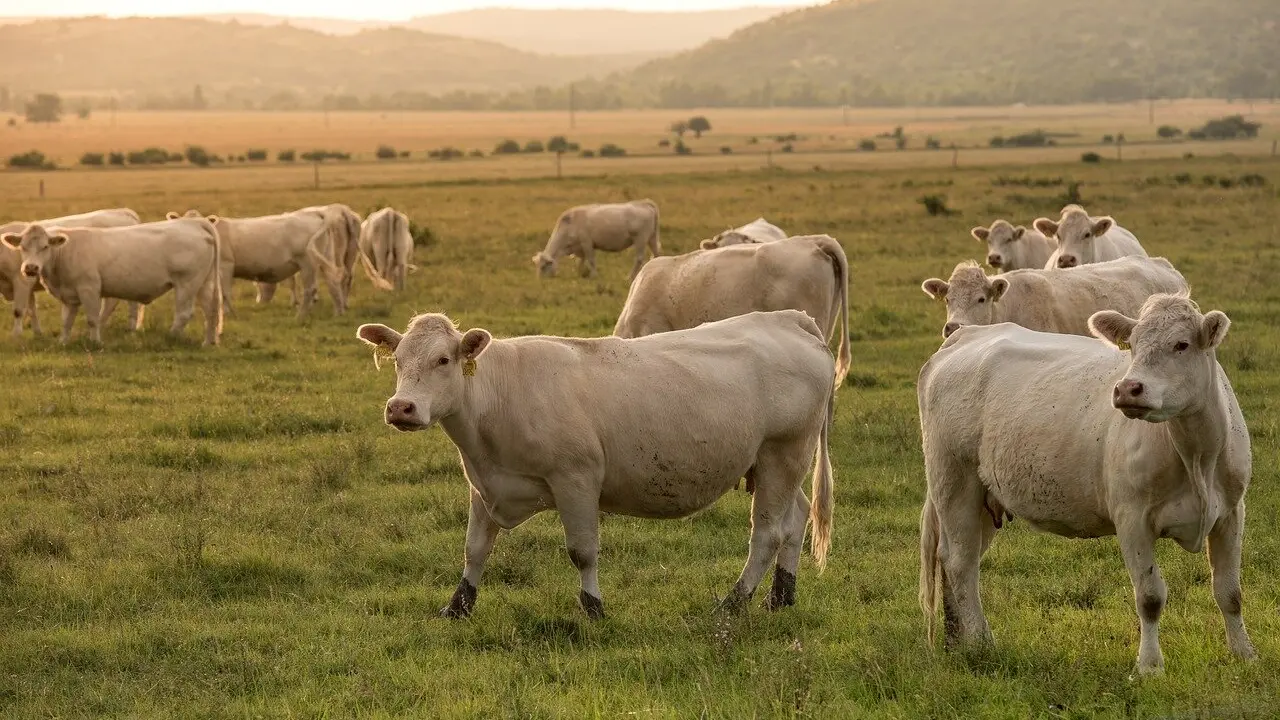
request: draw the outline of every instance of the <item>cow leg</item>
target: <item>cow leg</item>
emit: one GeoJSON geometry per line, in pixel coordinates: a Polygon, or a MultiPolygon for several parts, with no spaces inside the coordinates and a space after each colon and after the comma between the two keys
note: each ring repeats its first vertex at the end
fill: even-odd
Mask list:
{"type": "Polygon", "coordinates": [[[142,329],[145,313],[145,306],[141,303],[131,302],[128,305],[129,319],[129,330],[136,332],[142,329]]]}
{"type": "Polygon", "coordinates": [[[594,247],[587,245],[582,248],[580,259],[580,273],[582,277],[594,278],[597,274],[594,247]]]}
{"type": "Polygon", "coordinates": [[[230,263],[224,262],[219,269],[219,280],[221,285],[222,297],[222,306],[224,314],[230,315],[234,315],[233,300],[234,261],[230,263]]]}
{"type": "Polygon", "coordinates": [[[476,600],[477,590],[483,571],[484,565],[494,546],[500,527],[491,517],[478,492],[473,487],[470,491],[470,509],[467,528],[463,576],[449,603],[440,612],[440,617],[451,618],[465,618],[471,614],[476,600]]]}
{"type": "Polygon", "coordinates": [[[97,345],[101,345],[101,326],[100,322],[102,298],[98,292],[86,294],[82,298],[91,343],[97,345]]]}
{"type": "Polygon", "coordinates": [[[748,481],[755,483],[752,498],[752,522],[748,558],[740,575],[729,595],[721,601],[720,608],[733,611],[744,606],[751,598],[766,572],[770,563],[774,562],[786,538],[788,518],[795,510],[796,496],[800,491],[800,483],[808,467],[812,453],[791,452],[791,447],[780,446],[765,447],[757,458],[756,465],[748,472],[748,481]]]}
{"type": "Polygon", "coordinates": [[[306,318],[317,295],[316,284],[317,284],[316,269],[311,264],[304,264],[294,278],[301,276],[301,295],[297,315],[299,320],[306,318]]]}
{"type": "Polygon", "coordinates": [[[560,514],[565,533],[567,549],[570,560],[579,571],[581,578],[580,605],[590,619],[600,619],[604,616],[602,598],[598,582],[599,524],[598,497],[580,484],[573,484],[575,490],[582,489],[582,493],[569,498],[556,497],[556,506],[560,514]]]}
{"type": "Polygon", "coordinates": [[[1257,655],[1244,625],[1241,613],[1242,599],[1240,580],[1241,546],[1245,509],[1241,502],[1231,514],[1220,519],[1208,536],[1208,554],[1211,567],[1214,596],[1225,622],[1227,645],[1236,656],[1246,660],[1253,660],[1257,655]]]}
{"type": "MultiPolygon", "coordinates": [[[[27,306],[27,311],[30,315],[32,329],[34,335],[40,335],[42,332],[39,322],[36,301],[34,286],[29,292],[27,306]]],[[[16,317],[16,334],[20,334],[21,330],[21,317],[16,317]]]]}
{"type": "Polygon", "coordinates": [[[785,521],[785,536],[777,557],[770,594],[765,602],[765,607],[771,611],[795,604],[796,581],[800,557],[802,552],[806,526],[810,510],[810,504],[802,490],[797,490],[795,500],[785,521]]]}
{"type": "Polygon", "coordinates": [[[223,306],[220,300],[220,285],[221,281],[218,271],[214,268],[199,289],[197,297],[204,319],[205,331],[204,346],[215,345],[219,343],[222,329],[223,311],[223,306]]]}
{"type": "Polygon", "coordinates": [[[942,535],[939,552],[942,568],[941,579],[946,645],[990,643],[993,638],[982,607],[979,587],[979,573],[981,558],[994,532],[994,527],[985,505],[985,489],[975,476],[971,480],[961,468],[955,468],[946,482],[929,482],[937,495],[935,506],[942,535]]]}
{"type": "Polygon", "coordinates": [[[79,304],[70,304],[64,303],[62,306],[62,317],[63,323],[62,332],[60,338],[60,343],[65,344],[69,342],[72,328],[76,315],[79,309],[79,304]]]}
{"type": "Polygon", "coordinates": [[[270,303],[276,291],[276,284],[272,283],[267,283],[259,282],[255,283],[256,291],[255,302],[262,304],[270,303]]]}
{"type": "Polygon", "coordinates": [[[180,336],[194,314],[199,287],[190,281],[174,287],[174,320],[169,333],[174,336],[180,336]]]}
{"type": "MultiPolygon", "coordinates": [[[[13,317],[12,336],[16,338],[21,336],[23,325],[23,320],[26,310],[18,309],[15,304],[13,311],[13,317]]],[[[33,321],[33,327],[35,324],[33,321]]]]}
{"type": "Polygon", "coordinates": [[[1135,518],[1117,527],[1117,535],[1126,566],[1134,588],[1136,607],[1140,622],[1140,647],[1137,662],[1137,672],[1141,675],[1157,674],[1163,671],[1163,659],[1158,636],[1158,622],[1167,598],[1167,586],[1155,561],[1155,537],[1142,518],[1135,518]]]}
{"type": "Polygon", "coordinates": [[[633,281],[642,268],[646,258],[646,244],[637,242],[635,245],[636,251],[636,255],[632,270],[629,276],[629,280],[633,281]]]}
{"type": "Polygon", "coordinates": [[[120,301],[115,298],[103,298],[99,319],[102,326],[106,325],[110,317],[114,312],[120,301]]]}

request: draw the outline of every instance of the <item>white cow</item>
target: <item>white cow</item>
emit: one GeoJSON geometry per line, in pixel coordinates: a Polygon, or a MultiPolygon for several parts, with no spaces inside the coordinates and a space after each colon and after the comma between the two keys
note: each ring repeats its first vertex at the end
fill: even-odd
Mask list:
{"type": "MultiPolygon", "coordinates": [[[[0,296],[14,303],[14,320],[13,333],[15,337],[21,335],[23,316],[29,313],[33,334],[41,334],[34,293],[44,287],[33,278],[26,278],[20,272],[21,259],[19,251],[0,242],[0,296]]],[[[28,222],[10,222],[0,226],[0,236],[7,234],[21,234],[28,224],[36,224],[48,227],[121,227],[139,224],[140,219],[135,211],[125,208],[117,208],[28,222]]],[[[131,324],[135,329],[141,321],[142,309],[138,303],[130,303],[131,324]]],[[[110,313],[109,309],[103,314],[102,323],[110,313]]]]}
{"type": "MultiPolygon", "coordinates": [[[[354,276],[353,270],[359,254],[359,240],[361,232],[361,217],[348,206],[336,203],[322,206],[311,206],[295,211],[300,213],[317,212],[325,217],[330,229],[330,262],[341,269],[342,277],[340,283],[342,312],[349,308],[349,298],[354,276]]],[[[275,294],[277,282],[256,282],[256,302],[261,303],[269,303],[275,294]]],[[[290,276],[288,280],[293,304],[296,308],[299,304],[297,292],[296,277],[290,276]]]]}
{"type": "Polygon", "coordinates": [[[1058,223],[1043,217],[1034,221],[1034,227],[1048,237],[1056,238],[1057,248],[1046,262],[1045,269],[1064,268],[1116,259],[1128,256],[1148,256],[1146,252],[1132,233],[1120,226],[1110,217],[1090,217],[1081,206],[1073,204],[1063,207],[1058,223]]]}
{"type": "Polygon", "coordinates": [[[988,247],[987,264],[998,272],[1002,272],[1023,269],[1043,269],[1056,248],[1056,241],[1035,229],[1029,230],[1022,226],[1015,227],[1006,220],[997,219],[988,227],[973,227],[970,234],[979,241],[986,242],[988,247]]]}
{"type": "Polygon", "coordinates": [[[699,324],[756,311],[799,309],[812,316],[827,336],[839,333],[836,385],[842,384],[851,363],[848,321],[848,294],[849,270],[846,256],[838,241],[826,235],[800,236],[764,244],[742,244],[718,250],[699,250],[684,255],[659,257],[646,264],[633,282],[613,334],[626,339],[693,327],[699,324]]]}
{"type": "Polygon", "coordinates": [[[620,252],[634,246],[637,255],[629,278],[633,280],[646,260],[646,248],[653,257],[659,256],[661,249],[659,234],[659,212],[656,203],[648,199],[623,203],[586,205],[574,207],[561,214],[544,250],[533,255],[533,262],[542,276],[555,275],[558,258],[567,255],[579,257],[581,276],[593,278],[596,274],[595,250],[620,252]]]}
{"type": "Polygon", "coordinates": [[[1185,292],[1189,287],[1182,275],[1164,258],[1128,257],[1116,260],[1072,267],[1064,270],[1022,269],[990,277],[973,260],[956,265],[949,282],[933,277],[920,286],[926,294],[946,303],[947,317],[943,332],[944,339],[963,326],[1012,322],[1030,329],[1047,332],[1089,335],[1088,319],[1096,311],[1110,309],[1136,314],[1148,297],[1157,293],[1185,292]]]}
{"type": "Polygon", "coordinates": [[[738,244],[765,243],[778,241],[788,238],[786,232],[761,217],[742,226],[719,233],[714,238],[703,240],[700,244],[700,249],[713,249],[738,244]]]}
{"type": "Polygon", "coordinates": [[[101,344],[101,299],[116,298],[146,305],[172,289],[175,295],[175,317],[170,334],[181,334],[199,301],[205,317],[205,345],[218,344],[222,325],[221,289],[218,279],[219,241],[212,224],[201,218],[183,219],[115,228],[46,228],[40,225],[28,225],[20,235],[4,234],[2,242],[21,250],[23,275],[39,278],[48,291],[63,304],[62,343],[68,342],[77,311],[84,306],[91,342],[101,344]]]}
{"type": "Polygon", "coordinates": [[[1137,320],[1109,310],[1095,314],[1089,324],[1106,343],[1090,338],[1034,332],[1011,324],[966,328],[944,343],[919,373],[918,395],[928,489],[921,516],[920,598],[931,642],[939,598],[944,606],[947,642],[987,642],[991,636],[979,595],[979,562],[1006,511],[1042,531],[1076,539],[1116,535],[1133,587],[1142,632],[1136,670],[1144,674],[1163,669],[1157,624],[1166,600],[1166,586],[1155,560],[1156,540],[1165,537],[1198,554],[1207,544],[1214,596],[1225,621],[1228,648],[1242,659],[1256,655],[1241,617],[1240,565],[1246,491],[1251,475],[1250,437],[1231,386],[1214,353],[1230,326],[1227,316],[1217,311],[1202,314],[1186,296],[1156,295],[1145,303],[1137,320]]]}
{"type": "Polygon", "coordinates": [[[410,230],[408,218],[402,213],[388,207],[370,214],[362,223],[359,244],[361,264],[375,286],[384,289],[404,290],[407,272],[416,268],[412,265],[414,242],[410,230]]]}
{"type": "MultiPolygon", "coordinates": [[[[337,315],[345,310],[342,282],[344,277],[342,268],[333,262],[333,238],[335,232],[345,232],[346,218],[336,213],[327,214],[318,210],[301,210],[278,215],[243,218],[230,218],[211,215],[206,218],[216,227],[220,241],[222,258],[219,272],[225,304],[231,310],[232,285],[233,277],[272,285],[300,274],[303,287],[298,318],[306,317],[317,295],[317,279],[322,276],[327,284],[337,315]]],[[[171,211],[168,218],[199,218],[200,213],[190,209],[183,217],[171,211]]]]}
{"type": "Polygon", "coordinates": [[[564,528],[569,556],[581,575],[580,604],[592,618],[604,614],[597,576],[600,512],[647,518],[680,518],[708,507],[746,476],[754,495],[748,560],[725,605],[736,608],[746,603],[776,558],[769,608],[791,605],[807,518],[814,523],[812,551],[819,568],[824,565],[830,542],[833,482],[828,447],[833,404],[832,357],[815,322],[802,312],[790,310],[739,316],[690,329],[635,339],[581,339],[541,336],[495,339],[483,328],[460,333],[445,315],[415,316],[404,336],[384,325],[361,325],[358,338],[395,357],[398,389],[385,408],[385,422],[403,431],[425,429],[438,422],[457,447],[471,490],[463,577],[442,616],[461,617],[471,613],[483,567],[501,528],[512,529],[540,511],[557,509],[564,528]],[[811,463],[814,467],[812,509],[800,485],[811,463]]]}

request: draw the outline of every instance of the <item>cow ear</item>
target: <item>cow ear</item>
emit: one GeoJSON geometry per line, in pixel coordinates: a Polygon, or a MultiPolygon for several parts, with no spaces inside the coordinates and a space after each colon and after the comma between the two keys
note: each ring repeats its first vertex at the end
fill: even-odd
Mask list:
{"type": "Polygon", "coordinates": [[[181,217],[177,212],[171,211],[166,214],[166,219],[172,221],[170,220],[175,220],[181,217]]]}
{"type": "Polygon", "coordinates": [[[1202,349],[1207,350],[1216,349],[1225,338],[1230,325],[1230,320],[1223,312],[1214,310],[1206,314],[1202,320],[1200,332],[1200,345],[1202,349]]]}
{"type": "Polygon", "coordinates": [[[949,283],[937,278],[932,278],[923,282],[921,286],[924,293],[936,300],[940,300],[945,298],[949,288],[949,283]]]}
{"type": "Polygon", "coordinates": [[[989,229],[984,227],[975,227],[971,229],[971,235],[977,240],[983,242],[988,240],[990,233],[989,229]]]}
{"type": "Polygon", "coordinates": [[[1130,335],[1137,321],[1111,309],[1094,313],[1089,319],[1088,324],[1090,331],[1094,336],[1111,343],[1123,349],[1127,348],[1130,335]]]}
{"type": "Polygon", "coordinates": [[[1054,237],[1059,229],[1059,224],[1047,218],[1038,218],[1033,222],[1033,227],[1048,237],[1054,237]]]}
{"type": "Polygon", "coordinates": [[[993,302],[999,301],[999,300],[1009,288],[1009,283],[1007,279],[1000,277],[998,277],[991,281],[990,293],[993,302]]]}
{"type": "Polygon", "coordinates": [[[1111,229],[1114,224],[1114,220],[1110,217],[1103,217],[1096,220],[1091,229],[1092,236],[1097,237],[1102,235],[1111,229]]]}
{"type": "Polygon", "coordinates": [[[532,261],[534,265],[540,265],[542,254],[540,251],[539,253],[535,253],[532,257],[532,261]]]}
{"type": "Polygon", "coordinates": [[[67,242],[70,238],[65,234],[60,233],[58,234],[50,235],[48,238],[48,242],[51,247],[55,247],[60,246],[67,242]]]}
{"type": "Polygon", "coordinates": [[[0,241],[6,246],[16,250],[20,248],[21,240],[21,235],[10,233],[0,236],[0,241]]]}
{"type": "Polygon", "coordinates": [[[373,347],[375,366],[380,369],[382,357],[392,356],[403,336],[396,331],[382,324],[362,324],[357,331],[357,337],[365,343],[373,347]]]}
{"type": "Polygon", "coordinates": [[[715,249],[717,246],[717,241],[714,239],[705,239],[700,242],[699,248],[705,250],[715,249]]]}
{"type": "Polygon", "coordinates": [[[208,215],[205,219],[212,224],[216,225],[219,221],[219,217],[215,215],[208,215]]]}
{"type": "Polygon", "coordinates": [[[1023,226],[1017,226],[1014,231],[1012,236],[1013,240],[1018,240],[1022,238],[1026,231],[1026,228],[1023,226]]]}
{"type": "Polygon", "coordinates": [[[478,328],[474,328],[467,331],[463,336],[458,349],[459,355],[468,360],[474,360],[483,353],[489,344],[492,338],[491,334],[486,330],[478,328]]]}

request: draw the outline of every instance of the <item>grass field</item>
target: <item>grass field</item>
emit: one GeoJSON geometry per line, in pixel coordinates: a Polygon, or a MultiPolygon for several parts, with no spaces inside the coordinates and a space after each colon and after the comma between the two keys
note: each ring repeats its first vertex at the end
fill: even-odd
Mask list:
{"type": "MultiPolygon", "coordinates": [[[[0,173],[6,216],[36,217],[111,205],[129,205],[149,219],[189,207],[244,216],[339,200],[361,212],[389,203],[435,231],[404,296],[378,293],[359,279],[348,316],[334,318],[326,305],[301,325],[283,300],[257,307],[243,284],[220,349],[201,350],[195,327],[182,342],[164,338],[172,303],[160,299],[136,337],[115,317],[101,351],[42,338],[0,339],[0,360],[7,374],[0,400],[0,714],[9,717],[1075,717],[1272,717],[1280,690],[1280,374],[1280,202],[1280,162],[1265,158],[1194,158],[1083,165],[1075,151],[1061,162],[1005,167],[834,169],[793,168],[630,172],[621,164],[607,176],[433,183],[372,164],[314,192],[307,171],[231,169],[52,173],[44,200],[29,191],[35,174],[0,173]],[[704,237],[762,214],[793,233],[827,232],[841,240],[852,262],[854,370],[840,394],[835,433],[836,525],[831,564],[821,576],[804,560],[797,607],[771,615],[756,606],[723,626],[710,612],[745,560],[748,496],[735,492],[696,518],[665,523],[607,516],[602,529],[601,584],[609,617],[589,623],[575,605],[578,583],[553,513],[500,537],[470,621],[436,620],[460,574],[468,495],[455,453],[442,431],[400,436],[380,422],[395,374],[376,370],[353,330],[367,320],[402,326],[414,312],[445,310],[464,327],[483,326],[499,334],[607,335],[625,298],[627,258],[603,256],[600,279],[537,279],[529,262],[560,210],[575,203],[640,197],[660,203],[665,253],[688,252],[704,237]],[[1112,214],[1187,276],[1203,309],[1222,309],[1234,322],[1219,358],[1230,374],[1252,432],[1255,470],[1244,547],[1245,617],[1262,659],[1248,666],[1230,659],[1204,559],[1163,543],[1158,556],[1171,593],[1161,627],[1168,674],[1142,683],[1129,680],[1138,638],[1131,591],[1115,540],[1071,541],[1032,533],[1018,521],[1002,530],[984,564],[983,593],[997,647],[980,657],[930,652],[917,602],[918,516],[924,485],[914,394],[915,373],[938,344],[943,312],[920,292],[919,283],[985,251],[967,232],[999,215],[1023,223],[1058,210],[1069,182],[1077,182],[1086,208],[1112,214]],[[917,200],[924,194],[944,194],[956,215],[929,217],[917,200]],[[1223,187],[1220,178],[1266,177],[1266,187],[1223,187]]],[[[41,297],[47,327],[57,325],[54,303],[41,297]]]]}

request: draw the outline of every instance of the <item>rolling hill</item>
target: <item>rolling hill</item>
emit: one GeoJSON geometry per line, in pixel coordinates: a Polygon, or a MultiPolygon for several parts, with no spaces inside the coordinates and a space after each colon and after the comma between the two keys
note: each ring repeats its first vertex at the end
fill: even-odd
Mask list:
{"type": "Polygon", "coordinates": [[[1280,93],[1280,3],[1275,0],[1224,0],[1211,4],[1196,0],[972,0],[959,3],[929,0],[837,0],[829,4],[785,13],[688,52],[648,63],[618,81],[624,86],[647,89],[656,105],[747,104],[833,104],[847,100],[857,104],[966,104],[1039,103],[1196,96],[1271,96],[1280,93]]]}

